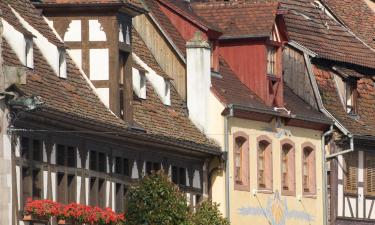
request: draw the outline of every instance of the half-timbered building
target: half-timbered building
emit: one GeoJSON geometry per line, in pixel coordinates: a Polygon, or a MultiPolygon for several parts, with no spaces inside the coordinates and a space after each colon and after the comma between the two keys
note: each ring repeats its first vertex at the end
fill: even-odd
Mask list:
{"type": "MultiPolygon", "coordinates": [[[[190,118],[199,128],[218,143],[227,157],[225,171],[215,170],[215,161],[211,162],[210,179],[212,186],[210,193],[214,201],[221,203],[220,208],[233,224],[291,224],[295,223],[322,224],[324,211],[322,207],[324,200],[322,135],[332,122],[309,103],[316,103],[315,98],[301,98],[296,87],[285,80],[293,80],[294,73],[304,72],[303,67],[283,73],[284,49],[288,41],[283,18],[284,11],[279,10],[279,4],[267,1],[243,1],[228,2],[167,0],[145,0],[146,5],[150,13],[135,18],[135,28],[141,36],[147,39],[150,33],[158,33],[162,38],[156,43],[170,46],[169,50],[176,59],[181,59],[186,69],[186,98],[190,118]],[[136,22],[148,20],[151,25],[144,27],[136,22]]],[[[162,53],[152,41],[144,41],[157,55],[162,53]]],[[[305,77],[305,87],[309,90],[313,89],[305,77]]]]}
{"type": "MultiPolygon", "coordinates": [[[[367,4],[371,6],[371,1],[336,1],[332,0],[324,1],[294,0],[292,1],[283,1],[283,8],[289,12],[285,17],[287,30],[291,41],[285,53],[291,59],[296,59],[293,63],[300,61],[307,72],[305,76],[310,77],[313,88],[312,92],[317,100],[319,110],[334,120],[334,128],[326,134],[327,187],[329,191],[327,204],[328,218],[330,224],[374,224],[374,206],[373,184],[375,178],[373,174],[374,149],[375,82],[375,50],[371,48],[372,42],[370,37],[366,37],[366,33],[372,29],[370,24],[375,24],[371,13],[362,14],[357,18],[351,17],[352,23],[348,23],[349,18],[342,15],[346,10],[353,15],[362,12],[368,12],[367,4]],[[361,28],[352,25],[362,20],[361,28]],[[356,33],[351,32],[348,28],[353,29],[356,33]],[[346,26],[341,21],[347,21],[346,26]]],[[[295,82],[300,78],[294,77],[290,82],[295,82]]],[[[292,63],[289,69],[293,69],[292,63]]]]}
{"type": "MultiPolygon", "coordinates": [[[[184,102],[178,93],[170,77],[160,66],[136,31],[132,29],[131,17],[146,12],[136,1],[44,1],[35,3],[36,7],[28,0],[0,0],[2,32],[1,77],[1,111],[0,192],[0,224],[30,224],[22,220],[22,212],[27,198],[40,199],[49,199],[63,203],[77,202],[82,204],[111,208],[119,212],[124,211],[126,191],[137,179],[153,171],[163,169],[186,194],[191,207],[208,195],[208,162],[214,158],[221,158],[219,147],[211,141],[189,120],[184,102]]],[[[47,221],[33,221],[43,223],[47,221]]]]}

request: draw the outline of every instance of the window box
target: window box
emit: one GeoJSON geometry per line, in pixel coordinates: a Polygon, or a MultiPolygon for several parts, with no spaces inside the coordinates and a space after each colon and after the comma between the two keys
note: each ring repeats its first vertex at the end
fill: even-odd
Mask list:
{"type": "Polygon", "coordinates": [[[41,216],[30,214],[26,214],[24,215],[22,220],[24,221],[31,222],[48,222],[48,217],[46,216],[41,216]]]}

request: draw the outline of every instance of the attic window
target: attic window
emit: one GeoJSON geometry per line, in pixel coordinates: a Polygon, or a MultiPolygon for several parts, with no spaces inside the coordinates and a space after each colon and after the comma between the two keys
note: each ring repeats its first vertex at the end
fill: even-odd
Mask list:
{"type": "Polygon", "coordinates": [[[270,75],[276,75],[276,48],[271,46],[267,48],[267,74],[270,75]]]}
{"type": "Polygon", "coordinates": [[[171,105],[170,90],[170,85],[171,87],[170,80],[166,79],[165,80],[165,85],[164,100],[164,104],[167,105],[171,105]]]}
{"type": "Polygon", "coordinates": [[[346,83],[345,92],[346,100],[345,98],[346,106],[346,110],[348,114],[355,115],[357,112],[356,108],[357,102],[357,91],[356,82],[352,81],[347,81],[346,83]]]}
{"type": "Polygon", "coordinates": [[[144,72],[140,72],[140,92],[139,97],[143,99],[146,99],[146,77],[144,72]]]}
{"type": "Polygon", "coordinates": [[[25,37],[25,66],[32,69],[34,67],[33,52],[33,41],[31,37],[25,37]]]}
{"type": "Polygon", "coordinates": [[[65,49],[60,49],[58,50],[59,58],[59,62],[58,67],[59,65],[58,76],[61,78],[67,78],[67,68],[66,57],[66,53],[65,49]]]}

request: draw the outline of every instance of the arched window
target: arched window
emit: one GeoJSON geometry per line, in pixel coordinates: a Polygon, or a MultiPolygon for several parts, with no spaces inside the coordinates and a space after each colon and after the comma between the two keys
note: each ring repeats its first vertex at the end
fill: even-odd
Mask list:
{"type": "Polygon", "coordinates": [[[303,174],[302,180],[303,194],[306,195],[311,195],[316,194],[316,170],[315,151],[315,147],[311,144],[307,143],[302,145],[302,176],[303,174]]]}
{"type": "Polygon", "coordinates": [[[234,136],[233,165],[234,165],[233,170],[234,168],[234,184],[235,190],[249,191],[249,157],[248,153],[249,149],[248,140],[248,136],[243,132],[235,132],[234,136]]]}
{"type": "Polygon", "coordinates": [[[273,177],[272,170],[272,150],[271,141],[268,137],[264,136],[262,136],[258,138],[258,139],[257,162],[258,160],[258,189],[263,190],[272,190],[272,175],[273,177]]]}
{"type": "Polygon", "coordinates": [[[282,194],[287,195],[295,195],[295,156],[294,143],[288,139],[281,141],[282,150],[281,148],[281,168],[282,194]]]}

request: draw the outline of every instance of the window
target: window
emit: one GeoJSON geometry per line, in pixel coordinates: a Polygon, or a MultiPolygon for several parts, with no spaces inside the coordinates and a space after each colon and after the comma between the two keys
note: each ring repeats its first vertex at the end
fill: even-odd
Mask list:
{"type": "Polygon", "coordinates": [[[258,189],[263,190],[272,190],[272,148],[270,139],[267,137],[262,137],[258,138],[258,189]]]}
{"type": "Polygon", "coordinates": [[[20,153],[22,158],[27,159],[29,158],[30,151],[29,146],[29,138],[23,137],[21,139],[21,144],[20,153]]]}
{"type": "Polygon", "coordinates": [[[276,58],[277,52],[275,47],[268,47],[267,50],[267,74],[270,75],[276,75],[276,58]]]}
{"type": "Polygon", "coordinates": [[[66,53],[65,49],[59,49],[58,52],[59,61],[58,68],[58,76],[61,78],[67,78],[67,66],[66,57],[66,53]]]}
{"type": "Polygon", "coordinates": [[[90,178],[90,187],[89,204],[92,206],[97,206],[98,204],[98,184],[97,186],[98,182],[97,183],[98,179],[94,177],[90,178]]]}
{"type": "Polygon", "coordinates": [[[353,81],[347,81],[346,83],[346,87],[345,91],[346,95],[346,110],[348,114],[355,114],[357,113],[356,109],[357,97],[358,94],[357,93],[356,83],[353,81]]]}
{"type": "Polygon", "coordinates": [[[186,168],[174,166],[172,166],[172,182],[178,185],[185,186],[187,185],[187,172],[186,168]]]}
{"type": "Polygon", "coordinates": [[[35,199],[41,199],[42,197],[43,182],[42,171],[39,169],[33,169],[32,178],[32,198],[35,199]]]}
{"type": "Polygon", "coordinates": [[[57,165],[69,167],[76,167],[77,161],[77,155],[76,157],[77,152],[75,147],[62,145],[61,144],[57,144],[56,149],[56,159],[57,165]]]}
{"type": "Polygon", "coordinates": [[[345,163],[345,192],[349,194],[357,194],[358,182],[358,176],[357,172],[358,168],[358,152],[352,152],[344,155],[345,163]]]}
{"type": "Polygon", "coordinates": [[[29,68],[33,68],[34,67],[33,56],[33,42],[32,37],[25,37],[25,66],[29,68]]]}
{"type": "Polygon", "coordinates": [[[365,174],[365,181],[366,195],[368,195],[375,196],[375,153],[370,152],[366,152],[365,163],[365,167],[366,169],[365,174]]]}
{"type": "Polygon", "coordinates": [[[235,188],[236,190],[249,191],[249,165],[248,153],[249,149],[248,142],[248,136],[243,132],[236,132],[234,135],[234,168],[235,188]]]}
{"type": "Polygon", "coordinates": [[[104,179],[99,179],[98,185],[99,185],[98,189],[99,191],[98,196],[99,194],[98,199],[98,206],[102,208],[105,208],[106,206],[106,183],[104,179]]]}
{"type": "Polygon", "coordinates": [[[32,197],[32,192],[31,185],[32,181],[31,172],[30,168],[26,167],[23,167],[22,170],[22,199],[23,199],[21,207],[23,208],[24,207],[26,202],[29,197],[32,197]]]}
{"type": "Polygon", "coordinates": [[[295,193],[295,174],[294,167],[295,169],[294,150],[294,146],[292,142],[288,140],[285,140],[281,142],[282,147],[281,152],[281,166],[282,194],[287,195],[294,195],[295,193]]]}
{"type": "Polygon", "coordinates": [[[160,170],[161,169],[161,165],[160,163],[152,162],[148,162],[150,161],[146,162],[146,174],[149,175],[153,172],[155,171],[155,172],[160,170]]]}
{"type": "Polygon", "coordinates": [[[169,79],[165,79],[165,87],[164,100],[164,104],[167,105],[171,105],[171,99],[170,92],[171,86],[170,81],[169,79]]]}
{"type": "Polygon", "coordinates": [[[303,144],[305,145],[302,145],[303,152],[302,159],[302,170],[303,178],[302,176],[303,188],[303,193],[306,194],[315,194],[316,192],[316,184],[315,169],[316,171],[315,162],[315,153],[313,145],[308,144],[310,145],[303,144]]]}
{"type": "Polygon", "coordinates": [[[115,204],[116,204],[115,208],[116,212],[123,212],[125,208],[125,203],[126,199],[127,189],[126,185],[124,184],[117,183],[116,186],[116,195],[115,204]]]}
{"type": "Polygon", "coordinates": [[[90,170],[98,171],[99,172],[104,172],[105,174],[107,167],[107,156],[105,153],[93,151],[90,151],[90,156],[89,154],[90,162],[90,170]]]}

